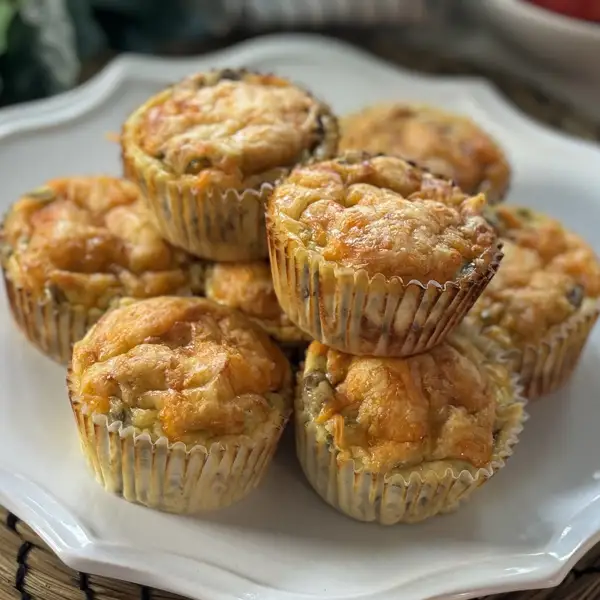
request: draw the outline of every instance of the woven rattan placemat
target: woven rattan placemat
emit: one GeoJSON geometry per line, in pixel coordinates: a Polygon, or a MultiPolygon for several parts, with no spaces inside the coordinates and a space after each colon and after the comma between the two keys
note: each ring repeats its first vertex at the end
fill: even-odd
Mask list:
{"type": "MultiPolygon", "coordinates": [[[[65,566],[30,528],[15,516],[0,507],[0,600],[151,600],[177,600],[178,596],[134,584],[77,572],[65,566]]],[[[399,48],[392,38],[380,35],[338,33],[339,37],[349,40],[398,65],[423,72],[443,74],[480,75],[493,82],[508,99],[533,118],[579,137],[600,141],[600,124],[573,112],[570,108],[510,76],[473,67],[466,64],[416,51],[399,48]]],[[[497,595],[485,600],[600,600],[600,544],[580,561],[559,587],[550,589],[497,595]]]]}

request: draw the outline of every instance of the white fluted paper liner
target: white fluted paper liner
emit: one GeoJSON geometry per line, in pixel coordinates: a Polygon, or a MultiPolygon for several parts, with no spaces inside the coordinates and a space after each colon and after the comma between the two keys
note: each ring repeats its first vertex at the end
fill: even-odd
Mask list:
{"type": "Polygon", "coordinates": [[[170,444],[165,437],[153,442],[148,434],[136,435],[134,427],[124,427],[121,422],[110,423],[105,415],[87,413],[81,404],[72,402],[82,449],[87,461],[97,480],[106,490],[122,497],[126,500],[163,511],[182,514],[191,514],[223,508],[241,500],[260,483],[271,461],[287,419],[283,414],[273,418],[264,431],[264,436],[237,443],[215,443],[208,447],[197,445],[188,449],[182,442],[170,444]]]}
{"type": "Polygon", "coordinates": [[[47,295],[41,300],[28,290],[17,285],[4,272],[4,281],[11,311],[16,323],[31,343],[46,355],[61,364],[66,365],[70,361],[73,344],[83,338],[88,329],[99,319],[104,312],[94,308],[88,309],[80,305],[73,305],[67,302],[53,300],[51,296],[47,295]]]}
{"type": "Polygon", "coordinates": [[[527,345],[524,350],[515,360],[515,369],[520,374],[525,396],[531,400],[555,392],[567,383],[573,373],[592,330],[600,314],[600,300],[589,301],[582,306],[580,310],[570,318],[559,328],[536,345],[527,345]]]}
{"type": "Polygon", "coordinates": [[[349,354],[380,356],[407,356],[423,352],[437,345],[459,324],[495,274],[503,256],[500,246],[489,250],[491,259],[486,272],[475,272],[459,284],[452,282],[441,284],[433,281],[426,285],[416,281],[404,283],[399,278],[387,279],[381,275],[371,277],[363,270],[354,271],[340,267],[286,238],[275,230],[276,226],[269,217],[267,223],[270,256],[274,286],[279,302],[291,321],[313,338],[328,346],[349,354]]]}
{"type": "MultiPolygon", "coordinates": [[[[289,166],[282,166],[271,169],[263,182],[247,189],[222,189],[210,184],[202,186],[195,175],[176,175],[165,169],[160,160],[146,154],[138,143],[139,129],[147,111],[169,98],[171,92],[168,88],[150,98],[133,112],[125,122],[121,138],[122,159],[125,176],[138,184],[161,234],[171,243],[201,258],[218,261],[247,261],[267,258],[268,254],[264,217],[266,201],[273,189],[274,182],[289,172],[289,166]]],[[[311,151],[314,157],[327,158],[335,154],[338,141],[337,121],[326,105],[322,104],[325,129],[323,139],[316,149],[311,151]]],[[[219,72],[213,72],[212,82],[219,82],[219,72]]]]}
{"type": "Polygon", "coordinates": [[[372,472],[360,466],[352,459],[342,459],[305,410],[302,398],[302,377],[299,378],[295,415],[296,449],[298,458],[306,478],[323,500],[342,513],[359,521],[377,522],[383,525],[391,525],[399,523],[416,523],[442,513],[452,512],[478,488],[504,467],[517,442],[527,416],[524,410],[525,401],[518,379],[515,375],[511,380],[513,401],[498,409],[498,420],[503,424],[496,433],[493,458],[485,468],[459,468],[453,461],[438,461],[411,468],[406,468],[388,473],[372,472]]]}
{"type": "Polygon", "coordinates": [[[273,188],[272,184],[264,183],[257,189],[248,189],[243,191],[210,189],[202,190],[172,178],[139,152],[133,152],[126,171],[129,177],[137,183],[154,218],[155,223],[162,236],[168,241],[194,255],[205,259],[219,261],[234,261],[262,259],[268,255],[265,227],[265,203],[273,188]]]}

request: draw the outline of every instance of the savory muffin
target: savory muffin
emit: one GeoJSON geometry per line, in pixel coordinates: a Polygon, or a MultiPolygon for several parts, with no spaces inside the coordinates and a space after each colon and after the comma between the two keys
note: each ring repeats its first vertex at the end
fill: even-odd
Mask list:
{"type": "Polygon", "coordinates": [[[253,260],[267,257],[267,249],[264,228],[264,202],[275,181],[297,163],[310,158],[324,159],[334,155],[337,149],[338,135],[337,121],[327,106],[315,99],[306,91],[279,77],[240,70],[224,69],[193,75],[152,97],[132,114],[125,123],[121,140],[125,173],[140,185],[162,233],[169,241],[200,257],[221,261],[253,260]]]}
{"type": "Polygon", "coordinates": [[[128,181],[104,176],[55,179],[23,196],[11,207],[0,230],[0,252],[6,287],[14,318],[27,337],[44,353],[62,363],[68,363],[72,344],[83,336],[88,327],[119,298],[124,296],[140,298],[169,294],[182,295],[202,292],[203,266],[199,261],[163,241],[155,228],[135,186],[128,181]]]}
{"type": "Polygon", "coordinates": [[[244,263],[216,263],[207,267],[205,285],[207,297],[214,301],[238,310],[258,324],[279,342],[285,345],[293,345],[309,341],[311,339],[293,324],[282,310],[277,299],[274,289],[270,266],[266,260],[244,263]]]}
{"type": "Polygon", "coordinates": [[[299,166],[275,188],[268,205],[267,226],[275,292],[282,307],[292,321],[316,340],[345,352],[362,355],[403,356],[424,351],[441,341],[462,318],[493,275],[501,257],[495,232],[481,214],[485,204],[484,195],[469,197],[448,181],[439,179],[397,157],[359,153],[349,153],[333,160],[299,166]]]}
{"type": "Polygon", "coordinates": [[[471,120],[465,117],[429,106],[399,103],[386,103],[371,106],[341,120],[340,150],[360,150],[398,155],[415,162],[439,176],[454,180],[461,189],[470,194],[485,193],[489,203],[496,203],[504,197],[510,182],[510,168],[502,150],[490,136],[471,120]]]}
{"type": "Polygon", "coordinates": [[[237,312],[202,298],[160,297],[127,303],[105,315],[74,348],[68,379],[68,389],[84,452],[97,479],[104,487],[128,500],[171,512],[189,513],[220,508],[240,500],[261,481],[291,411],[291,371],[287,359],[264,331],[237,312]]]}
{"type": "Polygon", "coordinates": [[[534,398],[556,390],[567,381],[574,369],[600,311],[600,264],[589,244],[554,219],[526,208],[504,205],[493,210],[496,226],[504,241],[505,258],[499,271],[469,315],[469,320],[481,327],[484,334],[492,338],[510,352],[517,370],[521,374],[527,397],[534,398]]]}
{"type": "Polygon", "coordinates": [[[442,343],[426,353],[406,358],[359,357],[341,353],[314,341],[309,347],[295,402],[295,414],[297,453],[306,477],[321,497],[338,510],[355,519],[389,525],[401,522],[416,522],[453,509],[502,467],[516,442],[524,420],[523,404],[518,386],[507,365],[499,360],[493,345],[461,326],[442,343]]]}

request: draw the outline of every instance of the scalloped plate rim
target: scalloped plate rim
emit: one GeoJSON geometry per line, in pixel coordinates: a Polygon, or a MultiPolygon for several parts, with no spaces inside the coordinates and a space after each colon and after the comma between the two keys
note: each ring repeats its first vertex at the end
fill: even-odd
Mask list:
{"type": "MultiPolygon", "coordinates": [[[[192,563],[197,570],[199,564],[211,570],[216,569],[228,574],[248,585],[256,586],[265,598],[271,599],[270,593],[275,592],[285,600],[300,600],[315,599],[319,596],[292,593],[267,587],[246,577],[230,572],[204,561],[196,561],[190,558],[103,541],[90,532],[64,507],[48,492],[23,477],[12,474],[0,465],[0,497],[2,504],[32,528],[66,565],[77,571],[130,581],[164,589],[180,594],[197,593],[200,579],[185,583],[190,578],[183,575],[172,579],[166,589],[163,580],[156,582],[154,573],[141,567],[124,565],[124,560],[131,560],[127,555],[136,554],[153,563],[163,563],[170,559],[192,563]],[[60,517],[38,510],[43,504],[58,508],[60,517]],[[11,491],[19,490],[17,499],[6,494],[6,480],[10,480],[11,491]],[[79,545],[66,540],[81,538],[79,545]],[[80,536],[74,535],[73,530],[77,530],[80,536]]],[[[550,588],[559,584],[570,571],[575,563],[594,545],[600,541],[600,528],[593,537],[575,536],[572,532],[573,528],[567,527],[570,531],[561,537],[562,544],[574,537],[577,541],[569,549],[563,548],[564,555],[559,556],[556,551],[522,555],[528,563],[527,567],[519,567],[516,559],[522,556],[508,553],[500,558],[482,560],[475,563],[469,561],[469,566],[489,566],[501,560],[510,562],[511,568],[520,572],[507,576],[500,576],[497,583],[471,588],[455,585],[451,592],[437,591],[422,600],[466,600],[484,595],[538,588],[550,588]]],[[[400,590],[395,586],[368,594],[334,597],[340,600],[385,600],[394,596],[400,590]]],[[[583,519],[588,512],[599,514],[600,501],[600,497],[574,515],[576,520],[583,519]]],[[[218,599],[239,596],[221,596],[208,588],[202,597],[218,599]]],[[[418,584],[427,576],[422,576],[402,585],[405,592],[413,583],[418,584]]],[[[442,575],[454,567],[436,573],[442,575]]]]}
{"type": "MultiPolygon", "coordinates": [[[[299,50],[306,50],[318,42],[321,51],[328,53],[343,61],[360,61],[371,68],[423,82],[428,80],[435,88],[443,85],[463,93],[466,87],[474,99],[488,106],[492,104],[502,117],[520,127],[526,127],[550,141],[573,144],[573,150],[598,150],[595,143],[570,135],[533,120],[504,98],[493,85],[481,77],[426,74],[417,73],[394,65],[346,42],[317,34],[294,33],[290,34],[271,34],[249,39],[227,48],[206,55],[179,57],[154,57],[129,53],[125,53],[114,58],[101,70],[80,86],[47,99],[36,100],[0,109],[0,138],[21,131],[35,129],[37,121],[48,124],[52,113],[60,113],[76,104],[81,107],[75,115],[84,113],[102,104],[103,99],[126,79],[155,79],[160,83],[165,78],[161,75],[155,77],[151,75],[167,67],[179,67],[184,71],[195,65],[209,64],[222,65],[242,55],[254,60],[273,55],[274,50],[297,54],[299,50]]],[[[60,118],[59,123],[73,119],[73,112],[60,118]]]]}

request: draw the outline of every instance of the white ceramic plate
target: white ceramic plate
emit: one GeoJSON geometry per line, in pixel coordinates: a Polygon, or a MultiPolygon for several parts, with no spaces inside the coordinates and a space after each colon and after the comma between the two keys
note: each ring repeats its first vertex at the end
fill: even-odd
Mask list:
{"type": "MultiPolygon", "coordinates": [[[[571,384],[562,393],[530,407],[532,416],[511,463],[456,514],[413,526],[382,527],[354,522],[334,512],[305,485],[287,439],[263,486],[239,506],[201,518],[180,518],[135,506],[103,492],[89,474],[80,453],[65,391],[63,371],[28,345],[11,321],[3,294],[0,300],[0,502],[34,527],[66,563],[76,569],[164,588],[201,600],[365,600],[470,598],[487,593],[558,584],[579,556],[600,538],[600,452],[597,433],[600,420],[600,337],[597,331],[571,384]]],[[[176,61],[121,57],[90,83],[66,95],[0,112],[0,206],[3,210],[24,191],[57,175],[120,171],[118,146],[106,139],[107,132],[117,131],[127,113],[154,91],[190,72],[214,66],[244,66],[281,73],[309,86],[341,113],[378,100],[400,98],[432,102],[472,115],[506,147],[515,172],[510,201],[545,209],[591,240],[600,252],[600,153],[597,147],[546,130],[507,105],[490,86],[479,80],[428,78],[398,71],[347,46],[320,38],[287,35],[254,41],[211,56],[176,61]]]]}

